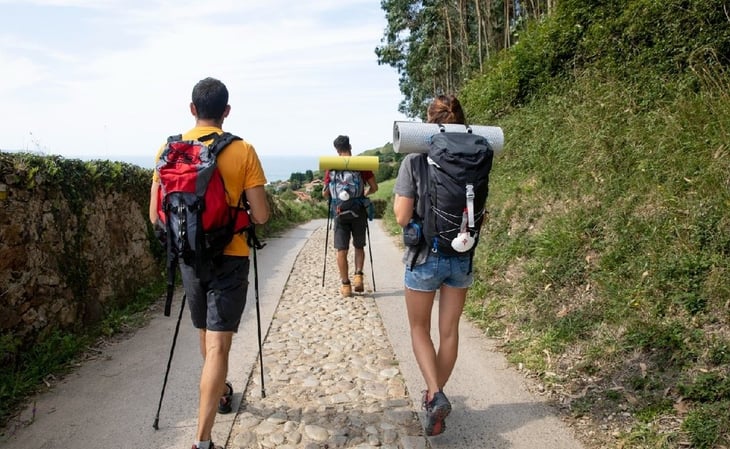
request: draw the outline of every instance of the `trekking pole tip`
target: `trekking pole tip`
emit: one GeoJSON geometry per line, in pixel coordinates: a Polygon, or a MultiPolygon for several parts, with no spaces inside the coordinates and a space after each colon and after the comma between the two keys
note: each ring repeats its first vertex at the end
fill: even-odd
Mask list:
{"type": "Polygon", "coordinates": [[[153,425],[154,430],[159,430],[159,418],[155,418],[153,425]]]}

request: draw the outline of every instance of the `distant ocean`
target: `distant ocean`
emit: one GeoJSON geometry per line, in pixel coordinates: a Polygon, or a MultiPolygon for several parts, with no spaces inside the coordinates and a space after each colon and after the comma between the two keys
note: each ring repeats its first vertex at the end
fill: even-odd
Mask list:
{"type": "MultiPolygon", "coordinates": [[[[319,156],[287,156],[259,155],[267,179],[270,183],[283,180],[289,180],[292,173],[299,172],[304,173],[308,170],[317,171],[319,167],[319,156]]],[[[144,168],[153,168],[153,159],[145,157],[133,157],[119,157],[112,159],[137,165],[144,168]]]]}
{"type": "Polygon", "coordinates": [[[283,180],[289,180],[292,173],[299,172],[304,173],[308,170],[317,171],[319,168],[319,156],[284,156],[262,155],[260,153],[259,157],[263,166],[266,177],[269,182],[273,182],[283,180]]]}

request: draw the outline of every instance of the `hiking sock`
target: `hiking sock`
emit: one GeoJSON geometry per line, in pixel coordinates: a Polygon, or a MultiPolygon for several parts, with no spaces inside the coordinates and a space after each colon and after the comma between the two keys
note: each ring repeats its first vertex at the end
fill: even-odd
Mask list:
{"type": "Polygon", "coordinates": [[[195,443],[197,448],[200,449],[210,449],[211,441],[212,440],[209,440],[205,441],[199,441],[195,443]]]}

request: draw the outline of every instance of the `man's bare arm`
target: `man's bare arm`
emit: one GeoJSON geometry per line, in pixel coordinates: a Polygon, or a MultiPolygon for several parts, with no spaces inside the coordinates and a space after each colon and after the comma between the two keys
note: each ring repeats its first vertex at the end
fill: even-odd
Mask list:
{"type": "Polygon", "coordinates": [[[158,218],[157,210],[158,206],[158,194],[160,186],[159,182],[153,181],[151,185],[150,193],[150,197],[149,216],[151,223],[154,224],[157,222],[158,218]]]}
{"type": "Polygon", "coordinates": [[[270,214],[269,206],[267,200],[264,186],[257,186],[246,190],[245,191],[245,195],[250,207],[250,212],[252,220],[255,224],[263,224],[268,221],[270,214]]]}

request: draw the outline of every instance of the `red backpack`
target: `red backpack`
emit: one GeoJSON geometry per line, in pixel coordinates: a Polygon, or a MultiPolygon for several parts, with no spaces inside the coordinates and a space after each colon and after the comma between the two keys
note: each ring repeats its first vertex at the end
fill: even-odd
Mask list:
{"type": "Polygon", "coordinates": [[[174,285],[174,280],[177,262],[181,259],[194,268],[199,279],[205,281],[210,278],[214,260],[222,255],[225,248],[237,233],[247,232],[249,246],[259,247],[249,215],[245,195],[242,191],[237,206],[230,206],[223,179],[217,166],[217,157],[233,141],[242,139],[229,133],[225,132],[221,134],[213,133],[194,140],[183,140],[181,135],[169,136],[156,167],[160,182],[157,213],[164,230],[167,253],[168,288],[165,315],[169,317],[174,285]],[[212,139],[209,145],[202,143],[212,139]]]}

